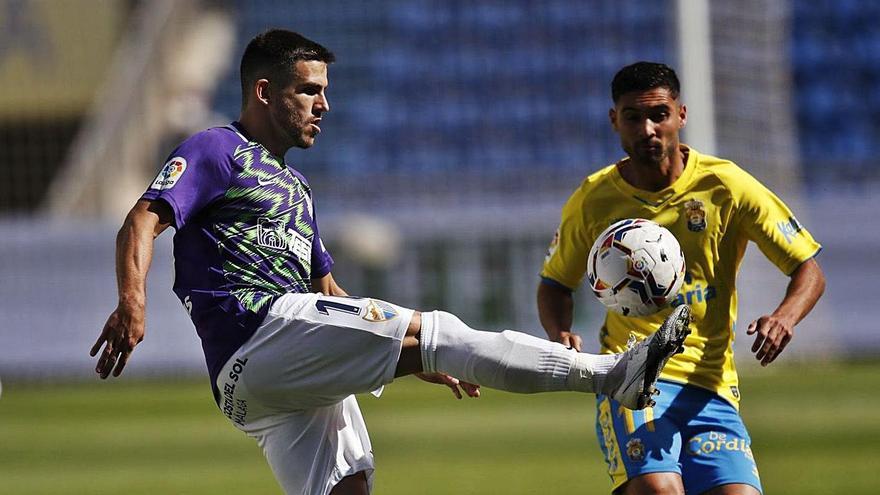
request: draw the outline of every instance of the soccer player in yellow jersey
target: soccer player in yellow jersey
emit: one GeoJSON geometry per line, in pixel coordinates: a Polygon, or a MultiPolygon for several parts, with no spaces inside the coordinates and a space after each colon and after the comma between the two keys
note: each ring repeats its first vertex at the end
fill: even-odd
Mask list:
{"type": "MultiPolygon", "coordinates": [[[[641,62],[622,68],[613,79],[610,120],[628,157],[587,177],[563,207],[561,223],[544,264],[537,296],[541,322],[551,339],[580,350],[582,339],[572,331],[573,293],[584,277],[588,251],[600,232],[619,218],[647,218],[667,227],[678,239],[684,252],[687,268],[685,283],[673,305],[689,304],[694,319],[684,352],[671,358],[656,386],[661,392],[654,407],[641,411],[628,410],[607,396],[597,396],[597,435],[609,469],[615,494],[756,494],[762,491],[746,428],[738,414],[739,391],[732,347],[737,308],[736,275],[749,240],[757,244],[766,257],[791,279],[779,306],[747,326],[746,333],[755,339],[751,349],[763,367],[773,362],[791,341],[795,326],[813,307],[824,290],[824,275],[814,258],[821,248],[776,195],[731,161],[699,153],[679,141],[679,131],[685,126],[687,110],[679,100],[680,85],[674,70],[663,64],[641,62]]],[[[655,331],[671,308],[649,317],[633,318],[609,312],[599,335],[603,352],[621,352],[631,333],[642,339],[655,331]]]]}

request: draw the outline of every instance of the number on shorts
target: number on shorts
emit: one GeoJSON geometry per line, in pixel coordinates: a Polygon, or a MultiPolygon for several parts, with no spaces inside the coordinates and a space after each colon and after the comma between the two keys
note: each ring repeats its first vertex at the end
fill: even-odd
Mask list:
{"type": "Polygon", "coordinates": [[[329,315],[329,310],[337,311],[348,314],[359,315],[360,311],[360,307],[324,299],[318,299],[314,305],[320,314],[329,315]]]}

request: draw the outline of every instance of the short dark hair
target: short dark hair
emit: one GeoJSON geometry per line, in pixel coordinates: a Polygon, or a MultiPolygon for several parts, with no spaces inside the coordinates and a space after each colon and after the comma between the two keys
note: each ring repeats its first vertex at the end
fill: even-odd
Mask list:
{"type": "Polygon", "coordinates": [[[289,84],[293,75],[291,68],[298,60],[312,60],[321,61],[329,64],[335,61],[335,55],[323,46],[295,32],[282,29],[270,29],[258,35],[250,41],[245,50],[241,60],[240,71],[242,90],[242,105],[246,102],[251,88],[256,81],[264,78],[273,83],[277,83],[282,86],[289,84]]]}
{"type": "Polygon", "coordinates": [[[679,98],[680,88],[679,80],[674,70],[666,64],[641,61],[621,68],[615,75],[611,85],[613,102],[616,103],[623,94],[633,91],[645,91],[657,88],[667,88],[675,99],[679,98]]]}

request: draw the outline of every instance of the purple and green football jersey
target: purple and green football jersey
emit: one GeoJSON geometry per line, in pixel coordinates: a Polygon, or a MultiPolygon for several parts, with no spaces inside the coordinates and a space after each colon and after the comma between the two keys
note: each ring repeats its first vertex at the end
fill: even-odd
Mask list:
{"type": "Polygon", "coordinates": [[[311,292],[311,278],[319,278],[329,273],[333,263],[320,238],[313,208],[310,189],[303,175],[286,165],[260,144],[247,138],[244,129],[236,122],[228,126],[212,128],[191,136],[173,151],[162,170],[141,199],[166,201],[173,209],[176,232],[174,238],[175,292],[189,312],[201,339],[212,385],[225,361],[258,329],[274,299],[282,294],[311,292]]]}

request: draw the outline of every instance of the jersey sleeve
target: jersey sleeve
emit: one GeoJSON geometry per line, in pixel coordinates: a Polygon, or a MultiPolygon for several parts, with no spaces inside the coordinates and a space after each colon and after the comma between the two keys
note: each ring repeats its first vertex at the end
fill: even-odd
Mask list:
{"type": "Polygon", "coordinates": [[[162,200],[169,204],[174,213],[174,225],[178,230],[203,208],[216,199],[224,195],[233,177],[232,159],[224,153],[210,130],[196,134],[186,140],[172,152],[162,169],[141,198],[151,200],[162,200]]]}
{"type": "Polygon", "coordinates": [[[311,261],[312,273],[311,278],[320,278],[330,273],[334,262],[332,257],[324,245],[320,235],[317,221],[315,216],[316,212],[313,211],[313,221],[314,237],[312,241],[311,261]]]}
{"type": "Polygon", "coordinates": [[[561,285],[570,290],[575,290],[581,283],[586,272],[587,254],[590,249],[590,242],[583,209],[582,191],[578,191],[573,194],[562,209],[561,222],[550,245],[540,274],[543,282],[561,285]]]}
{"type": "Polygon", "coordinates": [[[755,242],[764,255],[785,274],[789,275],[805,261],[815,256],[821,250],[821,246],[800,223],[786,204],[770,190],[744,171],[738,185],[736,220],[739,227],[751,241],[755,242]]]}

